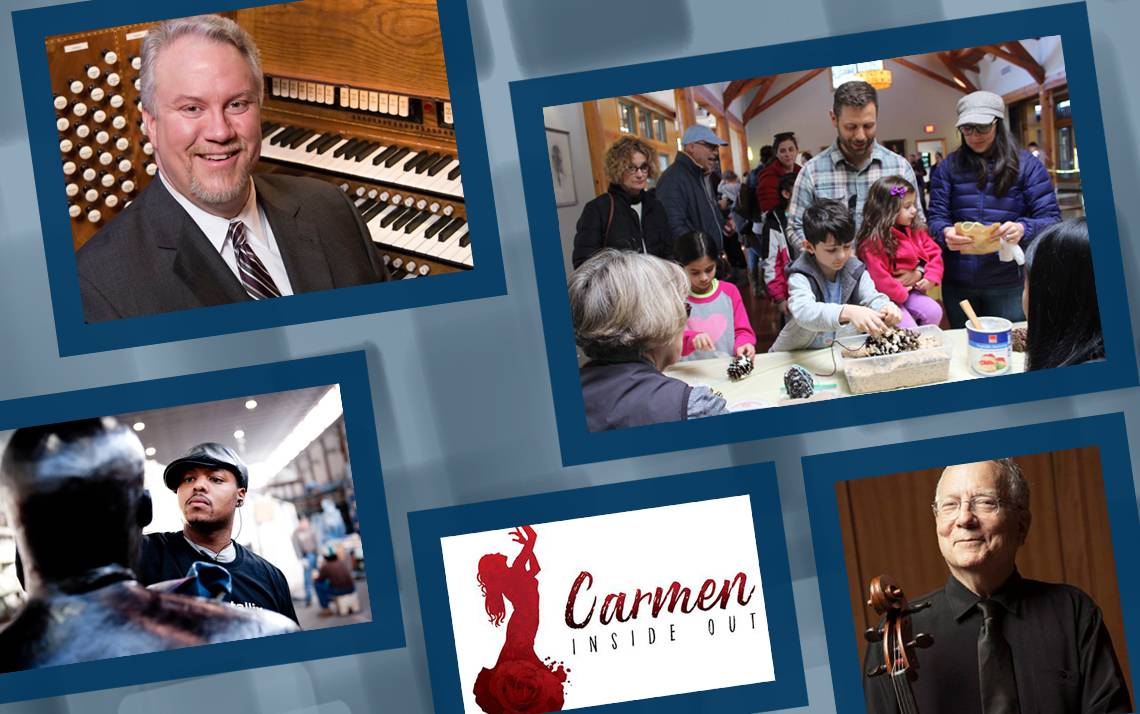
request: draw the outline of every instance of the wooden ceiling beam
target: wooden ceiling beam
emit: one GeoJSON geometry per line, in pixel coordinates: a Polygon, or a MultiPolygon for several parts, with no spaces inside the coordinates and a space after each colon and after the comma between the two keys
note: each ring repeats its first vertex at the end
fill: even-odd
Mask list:
{"type": "Polygon", "coordinates": [[[941,52],[937,54],[938,59],[944,64],[951,73],[953,77],[960,81],[968,92],[973,92],[977,91],[977,87],[973,83],[964,73],[960,67],[952,60],[948,53],[941,52]]]}
{"type": "MultiPolygon", "coordinates": [[[[745,126],[753,118],[824,71],[827,68],[818,68],[807,72],[772,97],[758,106],[755,98],[745,113],[743,120],[745,126]]],[[[758,94],[757,99],[761,96],[758,94]]]]}
{"type": "Polygon", "coordinates": [[[737,98],[754,88],[759,86],[769,79],[769,77],[755,77],[750,79],[740,80],[735,80],[729,83],[724,92],[723,99],[724,106],[727,107],[737,98]]]}
{"type": "Polygon", "coordinates": [[[890,60],[915,72],[949,87],[955,90],[966,94],[968,90],[952,80],[937,73],[925,67],[905,58],[894,58],[890,60]]]}
{"type": "Polygon", "coordinates": [[[1027,71],[1039,86],[1045,82],[1045,75],[1044,68],[1031,57],[1028,60],[1017,54],[1011,52],[1003,47],[996,45],[987,45],[982,48],[994,56],[1004,60],[1027,71]]]}

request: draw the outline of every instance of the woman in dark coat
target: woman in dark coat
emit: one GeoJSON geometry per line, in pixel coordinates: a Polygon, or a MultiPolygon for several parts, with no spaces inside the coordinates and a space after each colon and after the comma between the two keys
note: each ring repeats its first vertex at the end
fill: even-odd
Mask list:
{"type": "Polygon", "coordinates": [[[963,254],[961,250],[972,243],[972,239],[955,232],[954,223],[968,221],[998,225],[992,235],[1027,249],[1045,227],[1060,221],[1060,212],[1051,178],[1042,163],[1029,152],[1018,148],[1004,124],[1004,104],[1000,96],[979,90],[960,99],[957,106],[961,146],[933,168],[931,175],[928,220],[930,235],[942,246],[945,266],[943,297],[951,328],[962,328],[967,320],[958,303],[967,298],[978,315],[1003,317],[1015,322],[1026,319],[1020,302],[1025,270],[1014,260],[1002,262],[997,252],[983,255],[963,254]]]}
{"type": "Polygon", "coordinates": [[[620,139],[610,146],[605,155],[605,171],[610,183],[608,191],[586,204],[578,221],[573,247],[572,264],[576,269],[590,257],[605,248],[636,251],[668,259],[671,255],[672,238],[663,206],[651,190],[647,190],[649,180],[657,176],[657,154],[653,148],[636,137],[628,136],[620,139]]]}

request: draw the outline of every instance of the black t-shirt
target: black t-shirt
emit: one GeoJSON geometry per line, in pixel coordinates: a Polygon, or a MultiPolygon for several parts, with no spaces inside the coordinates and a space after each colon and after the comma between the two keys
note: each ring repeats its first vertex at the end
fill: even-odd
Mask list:
{"type": "MultiPolygon", "coordinates": [[[[238,605],[260,608],[277,612],[299,623],[285,577],[277,567],[235,542],[236,559],[228,563],[219,563],[230,573],[232,580],[232,593],[228,601],[238,605]]],[[[146,585],[185,577],[192,564],[197,561],[212,563],[216,561],[193,549],[181,532],[147,534],[143,539],[140,558],[136,573],[140,582],[146,585]]]]}
{"type": "MultiPolygon", "coordinates": [[[[1010,645],[1021,712],[1041,714],[1100,714],[1133,712],[1126,684],[1099,609],[1090,597],[1075,587],[1024,579],[1016,573],[991,598],[1003,607],[1001,630],[1010,645]]],[[[931,602],[931,606],[912,615],[913,632],[933,635],[934,645],[918,651],[919,669],[913,688],[919,711],[925,714],[981,714],[977,643],[982,616],[976,604],[980,598],[951,576],[945,587],[911,603],[931,602]]],[[[899,710],[887,675],[864,679],[867,709],[871,714],[893,714],[899,710]]],[[[868,646],[864,672],[882,663],[881,643],[868,646]]]]}

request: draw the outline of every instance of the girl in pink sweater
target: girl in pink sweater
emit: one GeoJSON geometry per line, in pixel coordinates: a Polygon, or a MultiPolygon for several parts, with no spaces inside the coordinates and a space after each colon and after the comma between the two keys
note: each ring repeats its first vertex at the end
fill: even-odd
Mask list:
{"type": "Polygon", "coordinates": [[[939,325],[944,311],[939,303],[924,293],[941,282],[943,274],[943,263],[941,249],[928,234],[918,217],[915,188],[908,180],[897,176],[884,176],[871,185],[867,195],[861,224],[856,239],[858,256],[866,266],[876,288],[901,308],[903,318],[898,327],[914,327],[927,324],[939,325]]]}
{"type": "Polygon", "coordinates": [[[680,236],[674,246],[674,256],[684,269],[690,281],[690,290],[687,300],[690,312],[682,344],[682,360],[712,357],[717,353],[754,358],[756,337],[751,325],[739,291],[735,284],[715,279],[719,250],[714,240],[703,232],[690,232],[680,236]]]}

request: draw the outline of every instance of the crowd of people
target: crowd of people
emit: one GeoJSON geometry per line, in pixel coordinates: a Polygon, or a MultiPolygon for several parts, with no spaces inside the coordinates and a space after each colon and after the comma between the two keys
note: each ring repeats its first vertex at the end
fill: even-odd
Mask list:
{"type": "Polygon", "coordinates": [[[1062,221],[1051,176],[1036,152],[1019,147],[1006,125],[1002,97],[987,91],[971,92],[956,103],[960,146],[931,167],[927,185],[925,164],[890,151],[875,140],[880,98],[869,83],[853,80],[836,89],[829,117],[837,133],[834,143],[806,161],[793,132],[778,133],[754,169],[743,176],[719,171],[719,150],[727,143],[704,125],[688,126],[681,138],[682,150],[650,189],[658,165],[654,148],[634,137],[620,138],[605,154],[609,191],[585,205],[574,241],[570,296],[576,342],[589,359],[581,373],[591,431],[723,413],[724,400],[662,374],[675,361],[725,355],[753,359],[758,341],[735,278],[735,265],[746,266],[748,287],[754,299],[769,299],[783,324],[770,352],[829,347],[844,332],[880,333],[890,327],[946,324],[962,329],[967,319],[958,302],[968,299],[978,314],[1028,322],[1027,370],[1074,364],[1104,358],[1085,220],[1062,221]],[[984,224],[992,250],[976,250],[975,237],[957,232],[966,223],[984,224]]]}

